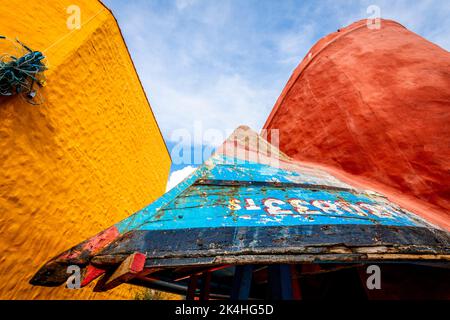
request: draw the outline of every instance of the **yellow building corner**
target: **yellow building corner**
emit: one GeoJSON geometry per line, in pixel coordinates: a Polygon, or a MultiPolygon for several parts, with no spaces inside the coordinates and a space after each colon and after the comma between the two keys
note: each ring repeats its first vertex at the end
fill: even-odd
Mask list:
{"type": "Polygon", "coordinates": [[[41,90],[44,98],[44,104],[34,106],[17,96],[0,98],[0,299],[132,299],[142,290],[125,284],[107,293],[92,293],[92,286],[78,290],[55,288],[33,287],[27,283],[43,263],[59,253],[108,227],[147,205],[164,193],[171,163],[168,151],[142,87],[116,21],[110,11],[100,1],[84,0],[52,0],[37,2],[11,0],[3,2],[0,14],[0,34],[13,39],[17,38],[34,50],[44,52],[50,69],[45,72],[47,83],[41,90]],[[70,5],[76,5],[80,10],[81,28],[70,29],[70,5]]]}

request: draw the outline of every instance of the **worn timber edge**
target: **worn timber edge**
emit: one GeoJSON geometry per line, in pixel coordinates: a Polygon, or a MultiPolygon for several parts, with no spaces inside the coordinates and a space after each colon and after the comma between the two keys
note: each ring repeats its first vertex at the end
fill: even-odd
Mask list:
{"type": "Polygon", "coordinates": [[[377,225],[309,225],[311,226],[269,227],[227,227],[210,229],[204,228],[177,230],[136,230],[128,233],[94,257],[91,262],[99,266],[117,265],[134,251],[145,252],[147,256],[146,267],[168,267],[178,265],[229,264],[297,262],[346,262],[396,260],[421,261],[425,260],[436,261],[450,261],[450,234],[445,231],[420,227],[408,227],[377,225]]]}

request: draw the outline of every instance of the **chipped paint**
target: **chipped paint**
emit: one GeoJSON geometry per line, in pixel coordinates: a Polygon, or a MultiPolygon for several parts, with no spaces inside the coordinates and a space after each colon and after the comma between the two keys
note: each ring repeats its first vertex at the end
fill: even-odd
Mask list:
{"type": "MultiPolygon", "coordinates": [[[[192,265],[229,263],[312,262],[344,262],[367,261],[369,253],[403,254],[424,256],[435,254],[445,260],[450,259],[449,245],[450,237],[445,231],[437,229],[412,213],[389,201],[386,197],[354,188],[322,170],[298,164],[277,151],[273,153],[279,157],[276,162],[267,160],[250,146],[241,146],[243,136],[258,135],[246,127],[240,127],[209,160],[178,185],[156,201],[114,226],[121,235],[101,250],[91,254],[88,258],[92,264],[106,268],[117,265],[134,252],[146,253],[147,259],[146,265],[155,267],[192,265]],[[245,159],[230,158],[226,152],[230,150],[227,146],[249,150],[245,159]],[[368,252],[367,247],[387,248],[368,252]]],[[[43,267],[43,272],[54,268],[56,277],[58,269],[50,264],[43,267]]],[[[45,278],[34,283],[45,285],[45,278]]],[[[51,282],[52,276],[48,276],[47,282],[51,282]]]]}

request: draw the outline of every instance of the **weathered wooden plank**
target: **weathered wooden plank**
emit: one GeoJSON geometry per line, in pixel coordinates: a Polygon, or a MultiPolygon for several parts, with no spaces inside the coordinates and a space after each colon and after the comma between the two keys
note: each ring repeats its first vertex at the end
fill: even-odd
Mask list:
{"type": "MultiPolygon", "coordinates": [[[[172,260],[179,259],[199,259],[211,258],[207,263],[215,265],[233,255],[277,255],[278,262],[282,255],[302,254],[309,255],[319,255],[340,254],[346,262],[352,256],[367,259],[367,254],[403,254],[434,255],[437,260],[446,260],[450,254],[449,241],[443,231],[432,231],[428,229],[419,227],[403,227],[375,225],[371,226],[359,225],[338,225],[316,226],[309,226],[273,227],[203,228],[180,230],[163,230],[135,231],[131,233],[119,243],[104,250],[105,256],[97,255],[93,262],[103,264],[114,263],[115,257],[130,254],[136,249],[141,252],[152,252],[152,258],[148,266],[164,263],[170,264],[172,260]]],[[[187,264],[195,264],[195,260],[187,264]]],[[[183,261],[181,265],[187,262],[183,261]]]]}
{"type": "Polygon", "coordinates": [[[110,275],[107,275],[103,281],[98,283],[98,287],[96,289],[99,291],[104,291],[109,290],[123,283],[128,281],[137,276],[143,274],[144,270],[146,255],[142,253],[136,252],[127,257],[110,275]]]}

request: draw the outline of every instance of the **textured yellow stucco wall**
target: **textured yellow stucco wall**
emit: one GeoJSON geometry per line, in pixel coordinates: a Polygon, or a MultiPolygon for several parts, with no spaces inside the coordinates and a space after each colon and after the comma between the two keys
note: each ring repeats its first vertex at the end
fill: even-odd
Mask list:
{"type": "Polygon", "coordinates": [[[9,0],[1,2],[0,11],[0,34],[12,38],[16,37],[35,50],[44,51],[51,69],[46,72],[47,86],[42,90],[46,103],[34,107],[18,97],[0,98],[0,299],[58,299],[133,298],[136,292],[134,287],[123,285],[108,293],[92,293],[92,286],[80,290],[34,287],[27,283],[41,265],[54,256],[119,221],[153,201],[164,192],[170,167],[170,158],[114,17],[101,3],[93,0],[54,0],[36,1],[9,0]],[[72,4],[80,7],[82,28],[73,32],[67,28],[68,8],[72,4]]]}

